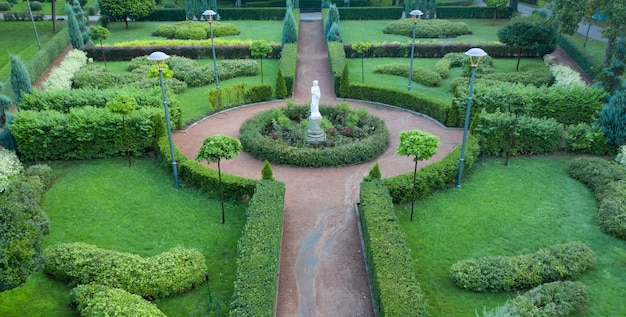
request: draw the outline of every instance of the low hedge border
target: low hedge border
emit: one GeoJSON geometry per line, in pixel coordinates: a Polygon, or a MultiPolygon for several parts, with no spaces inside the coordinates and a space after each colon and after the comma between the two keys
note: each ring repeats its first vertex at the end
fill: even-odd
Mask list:
{"type": "Polygon", "coordinates": [[[331,68],[331,73],[333,80],[334,90],[337,94],[339,92],[340,84],[346,60],[345,50],[343,48],[343,44],[339,42],[333,41],[327,41],[327,45],[328,51],[329,61],[331,68]]]}
{"type": "MultiPolygon", "coordinates": [[[[265,123],[272,114],[273,110],[267,110],[245,121],[241,126],[239,131],[241,143],[246,152],[261,160],[267,160],[272,163],[295,166],[318,167],[341,166],[357,164],[371,160],[381,154],[387,147],[389,143],[389,133],[383,121],[375,117],[372,121],[373,132],[370,136],[359,141],[333,147],[311,148],[299,148],[275,141],[263,134],[265,123]]],[[[320,111],[324,117],[333,117],[337,112],[337,107],[320,106],[320,111]]],[[[300,108],[309,108],[304,106],[300,108]]]]}
{"type": "Polygon", "coordinates": [[[592,62],[594,60],[591,55],[587,51],[579,49],[578,45],[572,40],[571,36],[563,34],[557,37],[557,44],[567,52],[570,57],[584,70],[584,72],[592,78],[594,78],[602,72],[603,67],[601,64],[597,65],[592,62]]]}
{"type": "MultiPolygon", "coordinates": [[[[449,53],[456,52],[464,53],[471,48],[479,46],[493,58],[510,58],[517,57],[520,53],[518,49],[502,44],[485,43],[481,44],[461,43],[429,43],[419,44],[415,43],[414,57],[427,58],[440,58],[449,53]]],[[[410,43],[407,38],[407,43],[370,43],[371,47],[369,51],[365,53],[364,57],[409,57],[411,49],[410,43]]],[[[347,58],[360,58],[361,56],[353,49],[351,44],[344,44],[344,48],[347,58]]],[[[522,49],[521,57],[540,57],[534,48],[522,49]]]]}
{"type": "MultiPolygon", "coordinates": [[[[208,193],[214,194],[218,198],[219,178],[218,171],[210,168],[197,161],[190,160],[175,148],[175,154],[179,177],[186,183],[194,186],[208,193]]],[[[257,181],[252,179],[225,173],[222,173],[221,176],[225,199],[234,199],[242,201],[247,201],[253,197],[257,181]]],[[[162,167],[171,172],[172,171],[168,137],[164,135],[158,141],[157,146],[157,150],[160,155],[162,167]]]]}
{"type": "Polygon", "coordinates": [[[181,294],[204,282],[207,269],[204,256],[196,250],[177,247],[173,248],[168,251],[152,257],[144,258],[134,254],[103,249],[89,244],[79,242],[60,244],[48,247],[45,252],[48,261],[45,267],[45,272],[73,285],[95,283],[123,289],[127,292],[151,299],[159,299],[175,294],[181,294]]]}
{"type": "MultiPolygon", "coordinates": [[[[84,48],[88,57],[96,61],[102,61],[104,57],[108,61],[128,61],[133,58],[150,55],[153,51],[161,51],[171,56],[179,56],[194,59],[212,58],[212,50],[211,46],[88,46],[84,48]]],[[[249,45],[215,45],[216,58],[221,59],[248,59],[252,58],[249,45]]],[[[267,58],[280,58],[282,47],[278,45],[272,45],[272,51],[267,58]]]]}
{"type": "Polygon", "coordinates": [[[296,73],[297,55],[297,43],[287,43],[282,48],[280,60],[280,69],[286,84],[287,90],[287,96],[291,95],[293,92],[296,73]]]}
{"type": "MultiPolygon", "coordinates": [[[[427,197],[431,193],[435,191],[447,188],[455,181],[458,174],[458,169],[461,147],[458,147],[449,154],[439,161],[420,168],[415,176],[416,180],[415,196],[417,200],[427,197]]],[[[383,181],[389,190],[395,204],[407,203],[411,201],[411,196],[413,188],[413,173],[412,172],[383,179],[383,181]]],[[[480,153],[480,149],[477,137],[470,135],[467,140],[463,166],[465,170],[469,170],[473,165],[480,153]]]]}
{"type": "Polygon", "coordinates": [[[80,316],[140,316],[167,317],[164,313],[160,311],[156,305],[144,299],[140,296],[130,293],[122,289],[96,284],[90,284],[86,285],[79,285],[70,292],[71,303],[75,304],[80,316]]]}
{"type": "Polygon", "coordinates": [[[594,194],[599,203],[598,218],[598,223],[603,231],[622,240],[626,240],[626,185],[623,180],[626,180],[626,169],[614,162],[597,157],[580,157],[572,160],[568,168],[568,174],[573,178],[585,184],[594,194]]]}
{"type": "Polygon", "coordinates": [[[579,242],[562,243],[539,250],[535,253],[510,256],[495,256],[464,260],[454,263],[450,269],[450,278],[457,287],[478,292],[490,291],[492,292],[517,290],[531,287],[535,287],[544,283],[577,278],[585,271],[593,266],[596,260],[595,255],[589,247],[579,242]]]}
{"type": "Polygon", "coordinates": [[[237,269],[233,299],[230,305],[230,316],[274,316],[275,306],[278,283],[278,273],[282,234],[282,230],[284,207],[284,196],[285,188],[284,183],[266,180],[260,180],[257,184],[255,193],[247,209],[247,220],[241,237],[238,242],[238,250],[237,269]]]}
{"type": "Polygon", "coordinates": [[[392,200],[385,185],[380,179],[371,179],[360,183],[360,205],[359,209],[363,232],[366,256],[368,264],[371,283],[378,316],[425,316],[425,306],[424,297],[413,270],[414,264],[406,245],[394,211],[392,200]]]}

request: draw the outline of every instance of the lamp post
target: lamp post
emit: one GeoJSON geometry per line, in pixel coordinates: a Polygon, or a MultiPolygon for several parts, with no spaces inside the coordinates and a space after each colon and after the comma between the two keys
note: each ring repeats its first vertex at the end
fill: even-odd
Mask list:
{"type": "Polygon", "coordinates": [[[158,51],[150,54],[146,59],[154,61],[155,66],[157,67],[160,79],[160,83],[162,94],[163,103],[169,144],[174,180],[175,184],[175,188],[178,190],[179,186],[177,168],[177,164],[175,158],[169,114],[164,85],[163,78],[163,69],[165,65],[165,60],[169,58],[170,56],[162,52],[158,51]]]}
{"type": "Polygon", "coordinates": [[[463,54],[470,56],[471,73],[469,90],[466,108],[464,128],[461,151],[459,162],[458,172],[457,179],[456,188],[461,188],[461,181],[464,159],[464,155],[466,144],[470,114],[470,110],[471,106],[472,98],[473,85],[475,76],[475,71],[482,57],[487,56],[487,53],[483,50],[479,48],[472,48],[463,54]],[[477,58],[474,63],[473,57],[477,58]]]}
{"type": "Polygon", "coordinates": [[[41,45],[36,27],[33,16],[32,11],[29,0],[27,0],[27,4],[29,11],[30,17],[32,24],[38,47],[39,50],[41,50],[41,45]]]}
{"type": "Polygon", "coordinates": [[[412,10],[409,14],[413,16],[413,20],[414,26],[413,30],[412,43],[411,49],[410,66],[408,80],[408,91],[412,90],[411,89],[412,77],[413,62],[414,54],[414,49],[416,32],[416,28],[417,20],[423,13],[419,10],[412,10]]]}
{"type": "Polygon", "coordinates": [[[215,11],[209,9],[209,10],[204,11],[202,14],[209,23],[210,27],[210,32],[212,51],[213,61],[214,71],[215,77],[216,89],[219,89],[219,83],[217,66],[216,61],[216,56],[214,42],[214,38],[212,29],[213,15],[217,15],[215,11]]]}

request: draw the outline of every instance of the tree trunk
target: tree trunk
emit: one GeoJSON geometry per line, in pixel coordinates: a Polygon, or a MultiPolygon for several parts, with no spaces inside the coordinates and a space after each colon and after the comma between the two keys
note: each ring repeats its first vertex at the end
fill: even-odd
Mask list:
{"type": "Polygon", "coordinates": [[[604,56],[604,62],[603,60],[604,66],[608,66],[611,59],[611,55],[613,47],[613,39],[614,38],[610,37],[608,39],[607,45],[604,56]]]}
{"type": "Polygon", "coordinates": [[[516,71],[519,71],[519,67],[522,53],[522,49],[520,46],[518,53],[518,58],[516,66],[516,71]]]}
{"type": "Polygon", "coordinates": [[[51,16],[52,20],[53,32],[57,33],[56,16],[56,0],[51,0],[51,16]]]}
{"type": "Polygon", "coordinates": [[[417,160],[415,160],[414,172],[413,183],[412,193],[411,208],[410,220],[412,223],[414,212],[415,192],[416,184],[416,178],[417,164],[417,160]]]}
{"type": "Polygon", "coordinates": [[[225,222],[224,200],[223,192],[223,188],[222,184],[221,175],[220,160],[217,161],[218,165],[218,175],[220,191],[221,205],[221,211],[222,217],[221,224],[224,224],[225,222]]]}
{"type": "Polygon", "coordinates": [[[125,17],[125,28],[128,29],[129,29],[128,22],[128,17],[125,17]]]}

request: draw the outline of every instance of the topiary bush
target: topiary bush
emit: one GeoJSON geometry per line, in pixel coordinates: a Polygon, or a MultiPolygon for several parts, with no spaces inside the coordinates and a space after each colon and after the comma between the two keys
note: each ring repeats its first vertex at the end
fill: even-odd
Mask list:
{"type": "Polygon", "coordinates": [[[177,247],[153,257],[143,258],[134,254],[101,249],[93,245],[80,243],[65,243],[48,247],[45,251],[48,262],[45,267],[45,272],[71,285],[95,283],[123,289],[128,292],[147,298],[156,299],[183,293],[205,281],[205,275],[208,269],[206,265],[204,256],[196,250],[177,247]]]}
{"type": "Polygon", "coordinates": [[[165,317],[166,315],[158,309],[156,305],[144,299],[140,296],[130,293],[122,289],[96,284],[90,284],[86,285],[80,285],[71,290],[70,295],[71,302],[76,305],[77,310],[81,316],[144,316],[165,317]]]}
{"type": "MultiPolygon", "coordinates": [[[[425,20],[420,19],[418,22],[418,26],[415,31],[415,38],[444,38],[455,37],[461,35],[471,34],[469,27],[465,22],[453,22],[441,19],[433,19],[425,20]]],[[[414,24],[412,19],[401,19],[389,23],[383,30],[383,34],[394,34],[412,37],[413,35],[414,24]]]]}
{"type": "Polygon", "coordinates": [[[352,112],[346,104],[335,107],[320,106],[320,111],[325,120],[321,124],[326,132],[326,142],[322,144],[309,144],[306,139],[306,133],[308,126],[309,107],[289,105],[285,108],[268,110],[245,121],[240,128],[240,139],[245,150],[252,155],[260,159],[269,161],[275,164],[284,164],[296,166],[310,166],[314,167],[350,165],[370,160],[381,154],[388,145],[389,139],[389,134],[383,120],[367,114],[364,110],[352,112]]]}
{"type": "Polygon", "coordinates": [[[0,11],[10,11],[12,7],[11,3],[7,2],[0,2],[0,11]]]}
{"type": "Polygon", "coordinates": [[[30,7],[32,11],[41,11],[43,8],[43,6],[41,2],[37,1],[30,1],[30,7]]]}
{"type": "Polygon", "coordinates": [[[539,250],[535,253],[511,256],[495,256],[464,260],[454,263],[450,269],[450,277],[453,283],[460,288],[480,292],[489,291],[494,292],[515,290],[538,286],[544,283],[572,279],[576,278],[595,264],[596,258],[592,250],[584,244],[576,242],[558,244],[539,250]]]}

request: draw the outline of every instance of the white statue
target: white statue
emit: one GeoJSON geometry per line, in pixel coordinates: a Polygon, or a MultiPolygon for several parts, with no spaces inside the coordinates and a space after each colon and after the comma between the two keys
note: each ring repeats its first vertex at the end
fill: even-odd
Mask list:
{"type": "Polygon", "coordinates": [[[321,118],[321,115],[319,111],[319,101],[321,97],[321,93],[320,89],[318,85],[318,80],[314,80],[313,82],[313,86],[311,88],[312,99],[311,106],[311,118],[321,118]]]}

